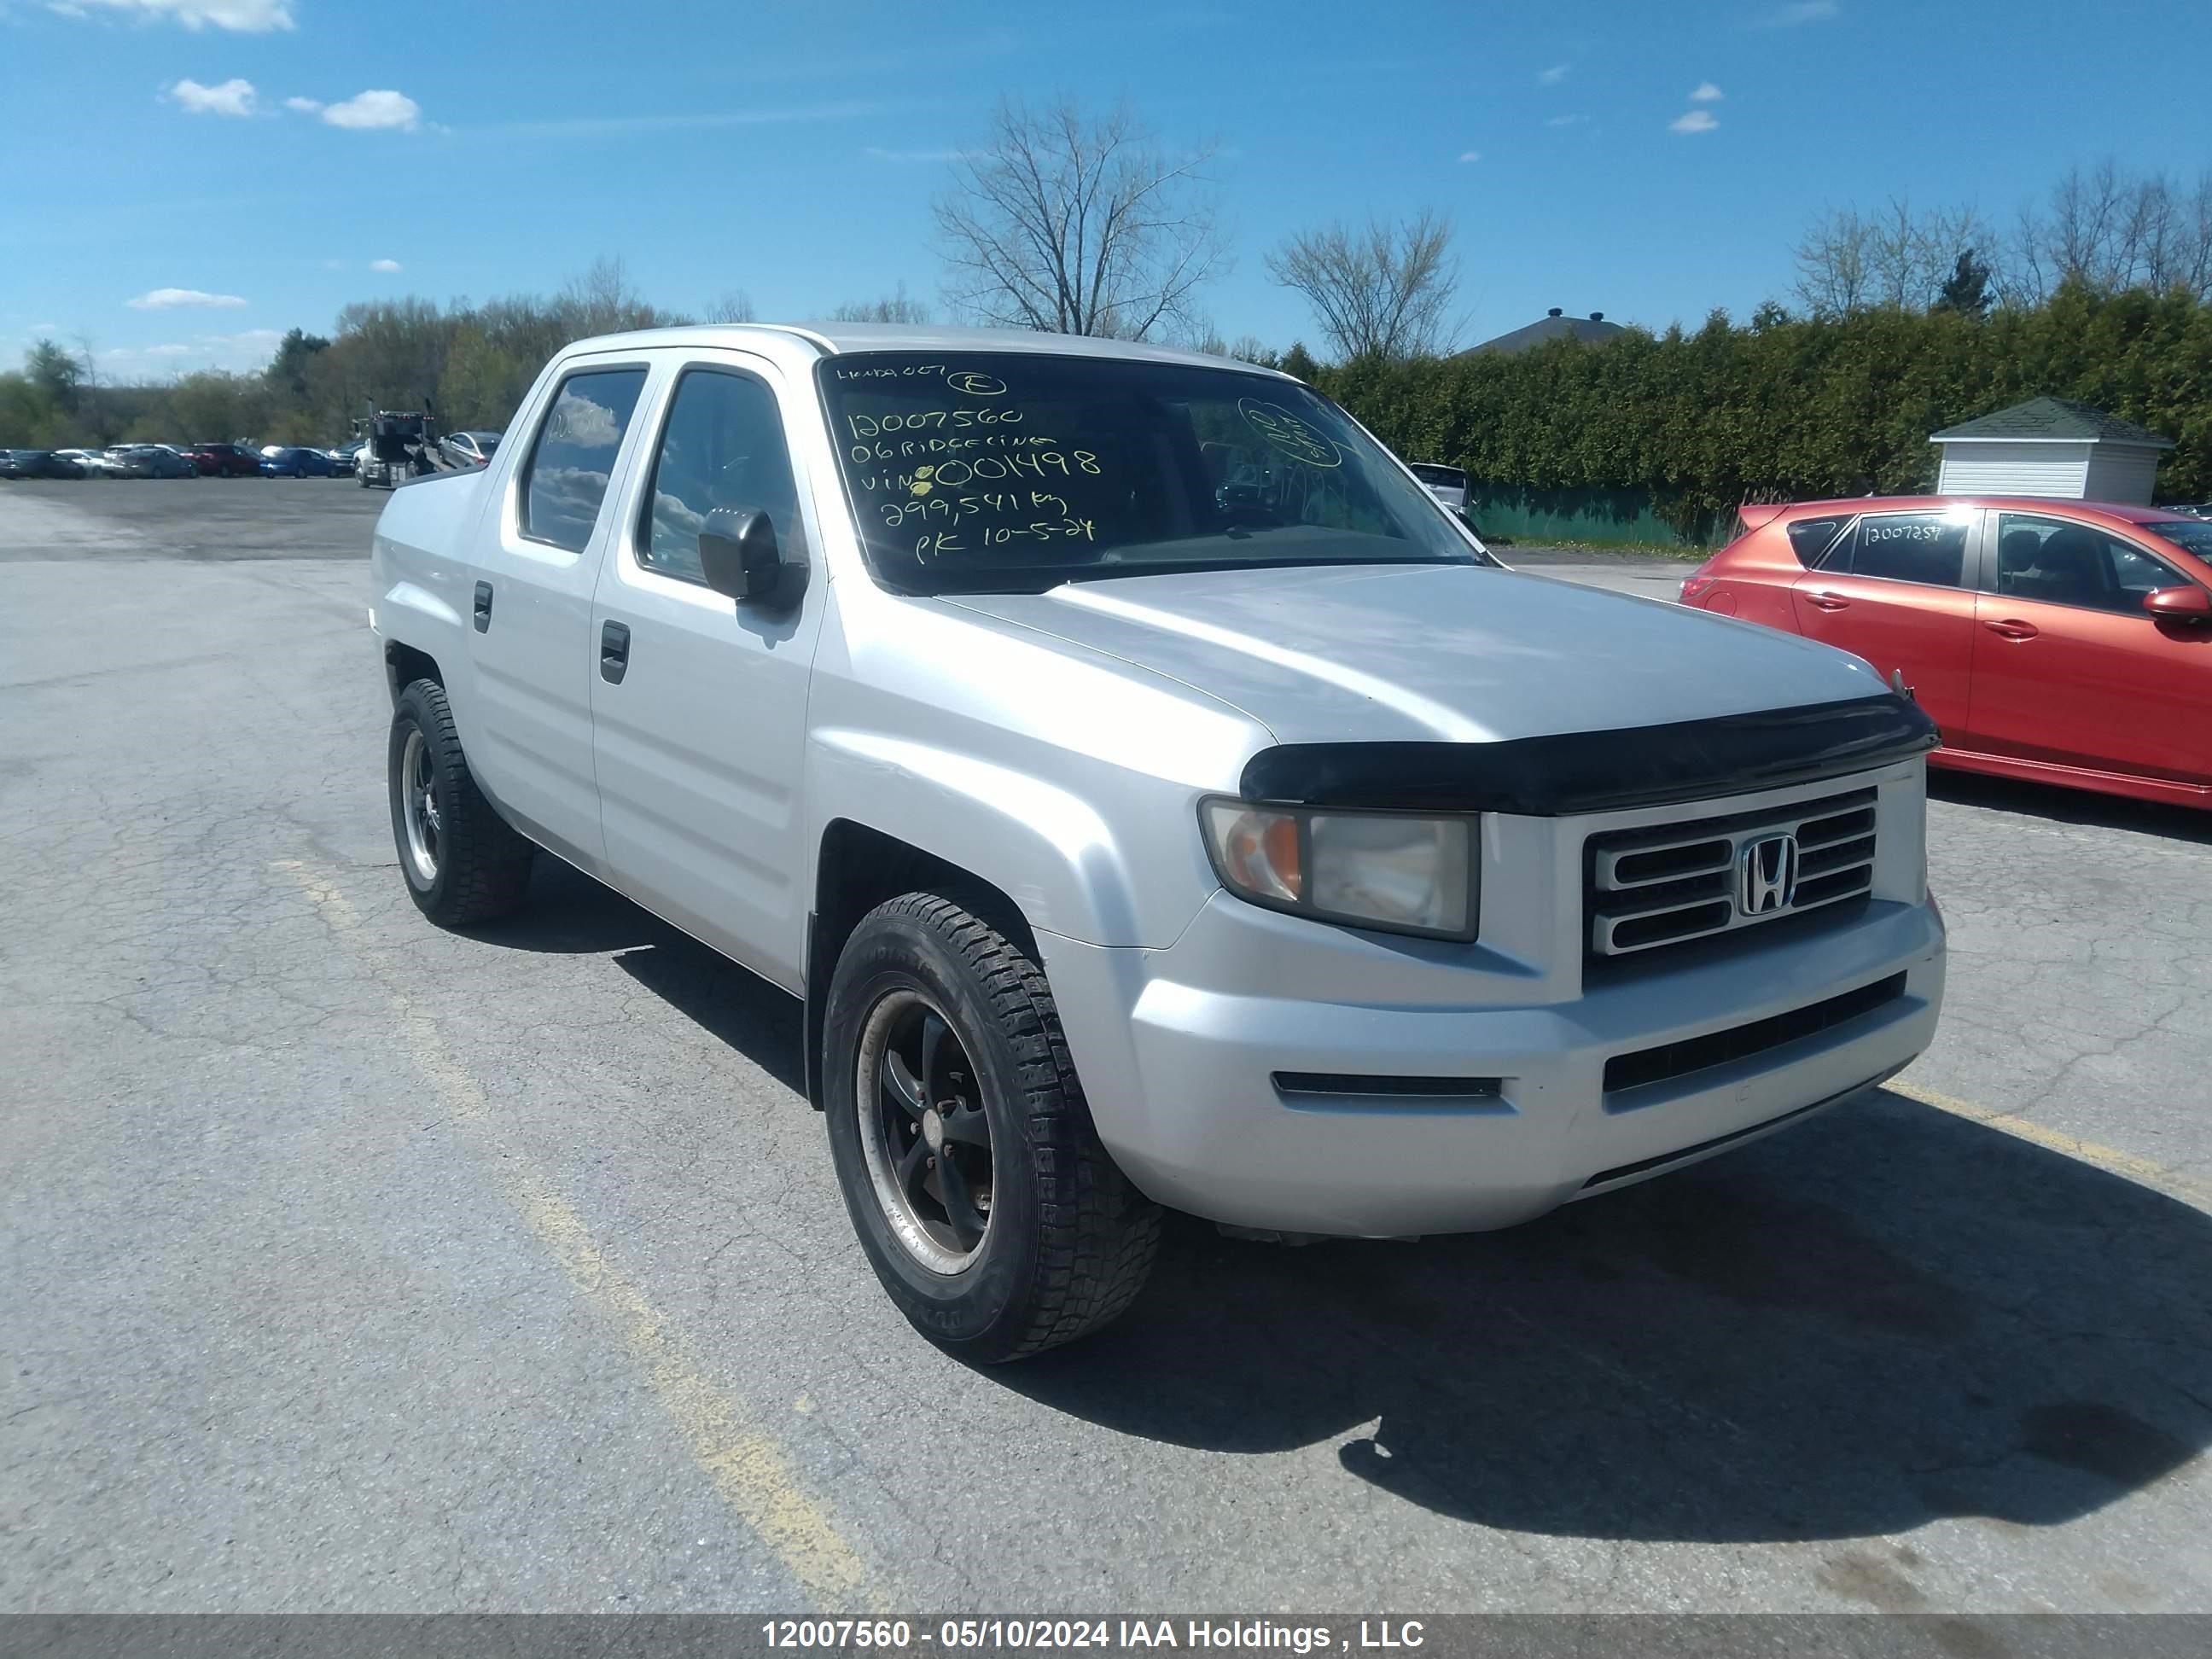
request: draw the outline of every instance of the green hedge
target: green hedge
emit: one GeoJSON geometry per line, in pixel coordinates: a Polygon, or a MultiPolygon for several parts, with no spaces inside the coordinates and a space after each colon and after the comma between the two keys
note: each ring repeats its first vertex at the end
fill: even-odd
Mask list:
{"type": "Polygon", "coordinates": [[[1701,539],[1744,501],[1925,490],[1935,480],[1930,432],[2041,394],[2076,398],[2176,441],[2158,476],[2160,501],[2212,499],[2212,307],[2185,293],[2101,295],[2070,287],[2039,308],[2000,311],[1988,317],[1877,311],[1833,319],[1790,319],[1769,313],[1741,328],[1718,313],[1696,332],[1631,333],[1594,346],[1564,338],[1526,353],[1390,363],[1356,362],[1319,369],[1313,378],[1406,458],[1460,465],[1489,490],[1647,496],[1656,514],[1686,539],[1701,539]]]}

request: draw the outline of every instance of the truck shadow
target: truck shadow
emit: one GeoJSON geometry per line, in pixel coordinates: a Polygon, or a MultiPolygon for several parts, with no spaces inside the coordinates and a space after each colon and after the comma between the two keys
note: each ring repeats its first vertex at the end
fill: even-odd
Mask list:
{"type": "Polygon", "coordinates": [[[556,954],[611,954],[614,965],[726,1046],[744,1055],[787,1089],[804,1092],[803,1012],[799,1002],[594,879],[550,856],[541,855],[533,872],[530,905],[514,917],[476,930],[471,938],[501,948],[556,954]]]}
{"type": "MultiPolygon", "coordinates": [[[[2212,1217],[2141,1184],[1881,1091],[1766,1143],[1507,1232],[1401,1243],[1336,1242],[1296,1249],[1232,1242],[1191,1218],[1173,1216],[1152,1285],[1124,1320],[1084,1343],[985,1375],[985,1382],[1118,1432],[1207,1451],[1256,1455],[1333,1443],[1346,1475],[1438,1513],[1513,1531],[1620,1540],[1743,1542],[1864,1537],[1968,1515],[2032,1527],[2063,1523],[2176,1474],[2212,1440],[2212,1217]]],[[[511,949],[609,952],[623,973],[796,1092],[802,1072],[799,1004],[609,890],[547,860],[531,910],[478,936],[511,949]]]]}
{"type": "Polygon", "coordinates": [[[527,905],[513,916],[473,929],[471,938],[501,948],[550,954],[595,954],[680,940],[692,945],[687,937],[624,896],[554,856],[540,853],[535,860],[527,905]]]}
{"type": "Polygon", "coordinates": [[[2137,1184],[1885,1092],[1741,1153],[1508,1232],[1407,1244],[1334,1243],[1298,1249],[1241,1243],[1177,1220],[1148,1291],[1124,1321],[1085,1343],[989,1374],[992,1382],[1114,1431],[1209,1451],[1263,1454],[1339,1440],[1338,1461],[1352,1478],[1441,1514],[1520,1532],[1618,1540],[1747,1542],[1867,1536],[1966,1515],[2038,1527],[2066,1522],[2173,1474],[2212,1440],[2212,1218],[2137,1184]]]}

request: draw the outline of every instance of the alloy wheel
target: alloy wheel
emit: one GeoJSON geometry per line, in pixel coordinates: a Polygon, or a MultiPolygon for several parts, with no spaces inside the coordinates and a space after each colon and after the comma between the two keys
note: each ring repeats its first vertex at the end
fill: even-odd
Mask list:
{"type": "Polygon", "coordinates": [[[962,1041],[941,1011],[918,991],[902,988],[886,993],[871,1012],[863,1030],[855,1092],[862,1146],[875,1194],[895,1235],[917,1262],[947,1276],[964,1272],[979,1259],[989,1232],[994,1193],[993,1143],[978,1077],[962,1041]]]}

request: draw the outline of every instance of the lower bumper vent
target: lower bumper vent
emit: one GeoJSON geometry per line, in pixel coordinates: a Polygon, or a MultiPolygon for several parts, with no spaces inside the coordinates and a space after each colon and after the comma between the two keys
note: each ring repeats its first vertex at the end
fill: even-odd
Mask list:
{"type": "Polygon", "coordinates": [[[1844,1024],[1882,1007],[1904,995],[1907,976],[1901,971],[1875,983],[1788,1012],[1723,1030],[1615,1056],[1606,1063],[1602,1086],[1607,1095],[1675,1079],[1759,1054],[1844,1024]]]}

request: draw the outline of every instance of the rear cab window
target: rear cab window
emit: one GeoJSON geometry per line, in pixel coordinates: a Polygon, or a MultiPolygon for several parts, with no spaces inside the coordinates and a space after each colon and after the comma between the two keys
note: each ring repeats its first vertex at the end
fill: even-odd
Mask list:
{"type": "Polygon", "coordinates": [[[642,365],[579,370],[563,379],[526,459],[520,514],[520,532],[526,538],[580,554],[589,542],[647,376],[647,369],[642,365]]]}

